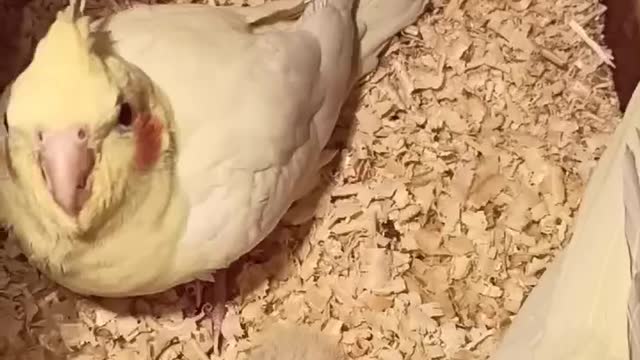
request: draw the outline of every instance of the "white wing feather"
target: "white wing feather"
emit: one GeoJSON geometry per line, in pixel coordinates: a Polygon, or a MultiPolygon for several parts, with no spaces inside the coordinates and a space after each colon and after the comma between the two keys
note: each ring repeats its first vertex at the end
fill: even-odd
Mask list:
{"type": "MultiPolygon", "coordinates": [[[[354,25],[348,16],[337,16],[334,10],[321,10],[291,25],[287,31],[254,33],[242,14],[205,6],[158,5],[151,7],[139,7],[120,14],[106,25],[119,53],[127,60],[143,69],[169,97],[175,114],[179,149],[178,169],[181,186],[192,206],[177,263],[189,264],[194,271],[202,272],[225,267],[252,248],[272,230],[305,186],[308,178],[317,172],[321,153],[333,130],[342,104],[348,94],[349,86],[357,76],[352,65],[354,25]]],[[[361,21],[368,28],[362,42],[362,58],[373,59],[384,43],[400,29],[417,19],[427,0],[363,0],[361,21]],[[378,11],[386,11],[391,16],[383,20],[378,11]]],[[[352,0],[331,0],[329,7],[342,3],[347,4],[352,0]]],[[[374,68],[369,59],[368,71],[374,68]]],[[[250,16],[260,18],[259,11],[250,16]]]]}
{"type": "MultiPolygon", "coordinates": [[[[632,279],[628,302],[628,325],[629,333],[630,359],[635,360],[640,359],[640,281],[638,268],[640,259],[640,183],[638,178],[637,159],[631,147],[627,146],[624,153],[623,174],[623,189],[625,209],[625,233],[629,249],[629,253],[631,258],[631,279],[632,279]]],[[[640,135],[636,129],[636,141],[640,139],[640,135]]]]}
{"type": "Polygon", "coordinates": [[[178,129],[178,170],[181,187],[192,203],[187,228],[181,247],[187,257],[176,260],[201,271],[225,266],[250,249],[275,226],[292,201],[290,197],[300,179],[316,162],[336,120],[321,112],[337,113],[348,89],[335,88],[330,94],[325,88],[332,85],[328,71],[347,80],[350,75],[339,68],[326,70],[322,67],[350,67],[348,47],[340,42],[349,42],[347,24],[328,31],[340,49],[345,48],[346,62],[333,58],[343,54],[328,54],[320,47],[323,40],[306,31],[272,32],[254,35],[238,15],[211,7],[167,6],[134,11],[122,15],[110,24],[117,51],[129,61],[139,66],[166,92],[174,108],[178,129]],[[335,101],[335,106],[327,105],[327,101],[335,101]],[[195,30],[203,36],[194,37],[195,30]]]}

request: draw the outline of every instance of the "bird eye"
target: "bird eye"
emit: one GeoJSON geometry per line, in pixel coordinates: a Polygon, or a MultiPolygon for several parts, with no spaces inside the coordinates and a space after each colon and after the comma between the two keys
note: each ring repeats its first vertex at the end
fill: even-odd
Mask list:
{"type": "Polygon", "coordinates": [[[123,102],[120,106],[120,108],[118,116],[118,126],[124,130],[130,128],[133,122],[133,112],[131,107],[129,103],[127,102],[123,102]]]}

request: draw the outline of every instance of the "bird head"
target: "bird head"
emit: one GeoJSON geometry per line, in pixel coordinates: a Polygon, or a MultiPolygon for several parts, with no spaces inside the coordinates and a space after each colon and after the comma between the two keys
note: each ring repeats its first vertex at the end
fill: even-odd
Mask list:
{"type": "Polygon", "coordinates": [[[10,89],[4,123],[8,141],[7,152],[15,183],[21,184],[32,201],[42,208],[52,208],[51,214],[59,220],[82,227],[94,226],[97,218],[107,219],[117,206],[141,200],[149,191],[149,182],[153,173],[164,170],[171,154],[170,112],[162,105],[162,96],[143,72],[100,45],[95,34],[91,33],[88,17],[76,17],[71,6],[60,11],[44,38],[37,45],[32,62],[17,78],[10,89]]]}

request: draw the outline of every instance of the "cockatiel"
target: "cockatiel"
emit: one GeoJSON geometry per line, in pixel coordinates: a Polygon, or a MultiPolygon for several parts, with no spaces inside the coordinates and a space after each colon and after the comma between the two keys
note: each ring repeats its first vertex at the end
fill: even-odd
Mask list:
{"type": "Polygon", "coordinates": [[[375,54],[397,31],[416,20],[426,6],[426,0],[364,0],[356,10],[355,0],[312,0],[298,20],[280,30],[257,31],[240,12],[201,5],[161,5],[137,7],[90,24],[86,17],[77,17],[71,6],[60,12],[44,38],[38,43],[33,60],[4,94],[0,109],[4,115],[3,172],[6,176],[0,187],[0,213],[15,231],[29,260],[56,282],[78,293],[111,297],[143,295],[159,292],[224,268],[257,245],[276,225],[293,202],[308,192],[322,165],[322,152],[334,128],[342,106],[357,78],[375,66],[375,54]],[[365,32],[358,34],[355,17],[365,32]]]}

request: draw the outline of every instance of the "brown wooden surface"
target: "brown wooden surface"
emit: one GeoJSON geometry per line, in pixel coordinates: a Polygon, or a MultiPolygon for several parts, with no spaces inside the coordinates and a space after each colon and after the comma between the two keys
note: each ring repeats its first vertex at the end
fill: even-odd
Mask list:
{"type": "Polygon", "coordinates": [[[0,0],[0,92],[10,81],[10,79],[14,76],[23,60],[23,52],[18,49],[18,43],[16,34],[22,27],[22,8],[25,4],[11,0],[0,0]]]}
{"type": "Polygon", "coordinates": [[[640,15],[639,11],[640,8],[638,0],[602,0],[608,9],[605,18],[605,40],[608,46],[612,49],[615,59],[614,80],[617,93],[618,92],[621,108],[624,110],[640,78],[640,15]]]}

